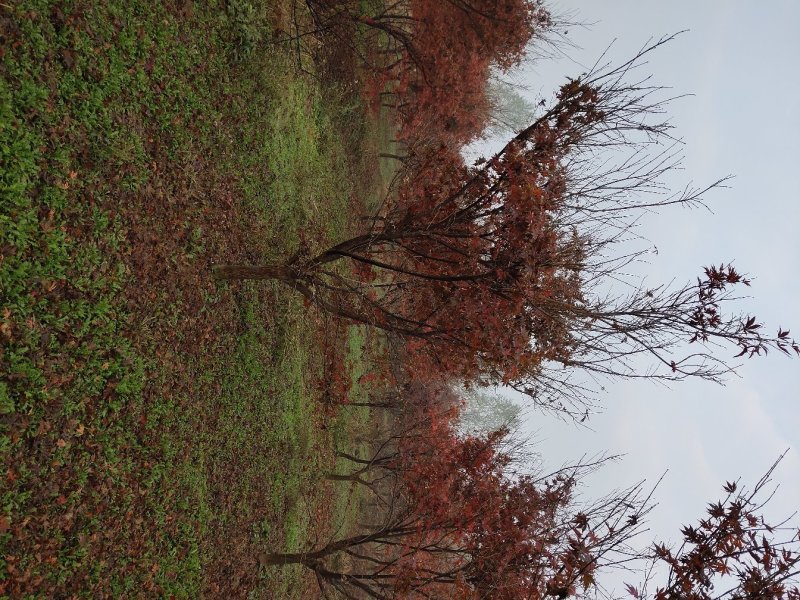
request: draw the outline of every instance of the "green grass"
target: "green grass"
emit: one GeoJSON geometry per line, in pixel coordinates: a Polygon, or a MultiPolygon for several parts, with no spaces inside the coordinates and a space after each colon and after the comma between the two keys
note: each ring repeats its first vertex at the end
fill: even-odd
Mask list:
{"type": "MultiPolygon", "coordinates": [[[[259,313],[262,309],[256,287],[248,285],[242,291],[242,306],[247,332],[238,337],[236,353],[211,371],[213,378],[220,383],[221,391],[216,399],[218,424],[206,448],[207,459],[218,483],[218,492],[227,494],[231,509],[227,515],[214,515],[214,527],[224,530],[250,522],[255,543],[265,549],[278,546],[297,551],[305,541],[306,518],[303,495],[316,486],[319,469],[319,438],[314,415],[313,390],[308,388],[307,375],[314,367],[303,339],[312,334],[295,299],[282,294],[287,304],[272,327],[266,327],[259,313]]],[[[274,573],[268,588],[286,589],[285,598],[299,574],[297,568],[274,573]]],[[[209,552],[224,553],[226,548],[210,548],[209,552]]]]}
{"type": "MultiPolygon", "coordinates": [[[[6,42],[0,64],[0,451],[5,475],[0,482],[0,594],[26,591],[34,595],[158,595],[191,598],[214,593],[212,574],[233,574],[258,597],[300,598],[302,574],[296,568],[261,572],[253,562],[229,566],[228,558],[246,559],[257,549],[298,550],[310,540],[320,499],[312,493],[333,447],[370,419],[365,409],[348,409],[323,430],[317,402],[321,360],[314,341],[323,329],[290,291],[268,285],[214,286],[208,277],[208,264],[221,259],[278,260],[292,255],[301,243],[313,248],[345,236],[352,225],[353,196],[367,196],[375,186],[358,149],[377,134],[352,94],[299,72],[291,57],[269,44],[268,14],[245,3],[212,2],[189,13],[172,4],[114,0],[85,6],[30,0],[2,6],[6,42]],[[224,540],[233,538],[241,547],[225,548],[224,540]]],[[[349,366],[355,382],[363,371],[363,331],[349,330],[349,366]]],[[[337,511],[348,513],[346,494],[336,494],[337,511]]]]}
{"type": "MultiPolygon", "coordinates": [[[[252,79],[243,96],[248,101],[239,107],[246,118],[246,126],[238,132],[241,142],[249,151],[230,166],[238,171],[245,196],[262,219],[272,224],[273,235],[280,236],[280,244],[271,247],[294,251],[302,238],[312,246],[321,237],[331,240],[341,236],[351,224],[349,206],[355,188],[352,179],[342,176],[350,171],[340,129],[333,125],[352,118],[354,111],[363,119],[359,103],[347,102],[336,89],[326,89],[326,96],[313,81],[294,76],[288,57],[270,57],[260,64],[272,74],[269,84],[272,94],[265,90],[266,84],[252,79]],[[329,109],[335,104],[337,109],[333,115],[329,109]],[[263,123],[263,128],[252,126],[258,122],[263,123]]],[[[270,246],[264,249],[269,254],[270,246]]]]}

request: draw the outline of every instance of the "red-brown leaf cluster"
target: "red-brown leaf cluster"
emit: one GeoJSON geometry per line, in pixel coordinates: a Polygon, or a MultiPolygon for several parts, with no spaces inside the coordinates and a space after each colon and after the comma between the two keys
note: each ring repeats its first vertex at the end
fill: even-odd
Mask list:
{"type": "MultiPolygon", "coordinates": [[[[385,35],[384,64],[374,66],[366,75],[365,92],[374,98],[389,89],[400,119],[400,136],[407,140],[421,138],[459,145],[478,136],[485,127],[490,109],[486,88],[491,68],[507,70],[520,62],[530,39],[552,27],[551,16],[539,0],[410,0],[367,14],[352,6],[344,10],[358,23],[385,35]]],[[[312,5],[322,4],[321,0],[315,0],[312,5]]],[[[349,3],[341,1],[339,9],[349,3]]]]}
{"type": "Polygon", "coordinates": [[[668,567],[668,578],[665,584],[657,587],[653,596],[654,600],[709,600],[726,597],[731,600],[797,600],[800,596],[800,590],[797,585],[797,576],[800,571],[800,553],[796,544],[800,539],[800,531],[793,531],[789,527],[790,534],[782,538],[777,535],[784,527],[770,525],[757,511],[764,505],[759,497],[774,467],[759,481],[752,492],[737,491],[737,484],[728,482],[724,487],[727,496],[724,500],[708,505],[706,518],[700,520],[697,527],[685,526],[681,530],[684,542],[678,549],[672,549],[663,544],[655,544],[654,551],[655,559],[668,567]]]}

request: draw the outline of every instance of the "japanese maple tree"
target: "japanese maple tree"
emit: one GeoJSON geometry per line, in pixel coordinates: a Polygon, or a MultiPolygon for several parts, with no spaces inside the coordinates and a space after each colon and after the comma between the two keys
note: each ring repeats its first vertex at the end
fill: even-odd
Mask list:
{"type": "Polygon", "coordinates": [[[399,476],[397,485],[386,488],[383,519],[356,535],[330,541],[307,552],[266,554],[260,560],[266,566],[301,564],[314,572],[322,590],[333,589],[350,598],[493,598],[498,599],[565,597],[592,586],[595,571],[606,563],[606,555],[623,546],[638,530],[638,522],[647,510],[636,489],[580,509],[573,504],[572,493],[580,468],[563,471],[548,477],[509,474],[507,468],[512,458],[501,449],[507,432],[501,430],[481,437],[456,435],[453,416],[430,415],[425,435],[403,437],[392,467],[399,476]],[[348,569],[334,568],[336,554],[347,556],[348,569]]]}
{"type": "Polygon", "coordinates": [[[490,109],[487,87],[491,67],[504,71],[515,65],[522,59],[526,47],[532,40],[544,38],[553,25],[550,14],[539,1],[521,0],[488,1],[484,0],[450,0],[443,2],[435,0],[412,0],[409,11],[415,19],[415,44],[418,49],[416,61],[408,62],[406,68],[397,74],[400,111],[403,129],[400,134],[410,138],[423,132],[453,142],[466,142],[481,133],[487,123],[490,109]]]}
{"type": "Polygon", "coordinates": [[[800,352],[785,330],[770,336],[753,316],[724,314],[731,288],[750,283],[731,266],[709,267],[698,283],[676,288],[641,289],[626,297],[592,294],[596,281],[613,278],[622,262],[607,255],[630,221],[653,207],[697,204],[706,190],[689,189],[674,196],[652,198],[661,176],[675,165],[672,154],[647,155],[648,145],[669,135],[668,124],[648,120],[662,105],[650,97],[658,90],[646,83],[627,83],[630,73],[647,53],[665,42],[661,39],[618,68],[603,68],[562,85],[555,103],[490,159],[468,167],[448,145],[425,149],[415,162],[415,170],[405,174],[396,198],[371,218],[364,232],[314,255],[302,251],[285,264],[260,266],[219,265],[214,272],[219,279],[276,279],[295,289],[311,303],[341,317],[381,328],[407,338],[407,347],[420,370],[431,370],[473,381],[507,383],[546,406],[582,415],[586,399],[577,394],[565,366],[612,376],[679,378],[694,376],[716,379],[730,371],[726,360],[716,355],[714,344],[727,344],[750,356],[772,349],[800,352]],[[640,354],[652,357],[657,368],[642,374],[631,361],[640,354]],[[605,156],[616,149],[625,152],[619,164],[605,156]]]}
{"type": "Polygon", "coordinates": [[[479,135],[486,123],[489,107],[486,88],[490,67],[505,70],[518,63],[532,39],[544,38],[553,25],[550,15],[540,0],[400,0],[367,7],[352,0],[306,0],[317,31],[336,36],[339,42],[350,43],[364,65],[369,89],[394,96],[394,105],[400,118],[401,136],[407,139],[422,134],[455,143],[462,143],[479,135]],[[383,60],[371,58],[359,48],[365,44],[381,49],[375,54],[383,60]],[[344,21],[363,30],[360,36],[353,35],[352,28],[341,27],[344,21]]]}

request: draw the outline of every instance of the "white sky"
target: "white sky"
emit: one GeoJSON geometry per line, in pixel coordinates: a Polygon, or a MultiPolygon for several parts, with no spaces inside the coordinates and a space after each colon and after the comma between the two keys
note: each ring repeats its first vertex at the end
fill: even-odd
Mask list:
{"type": "MultiPolygon", "coordinates": [[[[733,261],[739,270],[753,276],[752,300],[742,305],[773,329],[780,325],[800,335],[800,242],[796,233],[800,224],[800,149],[800,89],[797,62],[800,57],[800,1],[786,0],[769,2],[608,0],[604,1],[552,0],[551,7],[575,21],[593,24],[587,27],[569,27],[569,38],[579,47],[567,51],[571,58],[541,61],[525,68],[524,81],[534,96],[548,97],[567,75],[579,75],[616,39],[609,56],[616,64],[630,57],[650,38],[690,29],[648,59],[656,83],[670,86],[676,94],[695,94],[669,106],[678,137],[685,139],[685,170],[672,180],[675,189],[690,180],[702,184],[732,173],[731,189],[717,191],[709,197],[713,214],[699,210],[669,209],[644,222],[642,234],[660,249],[647,273],[649,282],[692,281],[706,264],[733,261]]],[[[775,477],[782,484],[767,513],[782,518],[800,509],[800,360],[771,355],[747,361],[725,388],[701,381],[678,383],[668,390],[651,383],[623,381],[608,387],[602,400],[606,412],[590,419],[590,431],[533,413],[526,420],[547,465],[561,465],[586,454],[604,451],[627,454],[626,459],[593,475],[585,490],[590,496],[646,478],[653,483],[666,470],[670,470],[656,495],[659,505],[651,519],[651,536],[661,540],[677,540],[679,527],[702,517],[706,503],[721,498],[721,484],[741,476],[744,483],[754,483],[785,448],[792,448],[775,477]]]]}

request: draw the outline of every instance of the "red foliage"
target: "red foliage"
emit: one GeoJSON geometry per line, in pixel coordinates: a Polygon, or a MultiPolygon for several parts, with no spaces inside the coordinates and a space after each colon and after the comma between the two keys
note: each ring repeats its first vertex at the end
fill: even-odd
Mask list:
{"type": "Polygon", "coordinates": [[[520,62],[526,46],[534,35],[550,25],[550,16],[538,0],[412,0],[410,12],[414,19],[414,54],[407,61],[399,75],[398,91],[401,97],[404,136],[414,137],[424,132],[424,136],[458,143],[468,141],[480,133],[485,125],[489,110],[486,94],[486,86],[491,65],[505,70],[520,62]]]}
{"type": "MultiPolygon", "coordinates": [[[[661,206],[699,203],[704,190],[688,190],[662,201],[636,200],[636,191],[658,189],[658,179],[671,168],[671,159],[648,157],[643,148],[667,133],[667,124],[649,125],[644,117],[661,109],[660,103],[647,104],[654,88],[624,82],[625,75],[665,39],[647,48],[622,66],[592,73],[561,86],[554,104],[489,160],[468,167],[452,144],[414,145],[397,195],[380,208],[360,233],[314,256],[300,254],[283,267],[215,266],[218,278],[278,278],[321,308],[344,319],[371,325],[405,338],[417,373],[438,373],[448,377],[508,384],[545,406],[585,416],[585,388],[574,384],[563,367],[583,369],[608,377],[642,377],[634,358],[645,355],[661,363],[645,377],[675,380],[691,376],[718,380],[731,369],[707,347],[716,342],[731,344],[752,355],[772,348],[800,353],[800,349],[782,328],[774,338],[763,334],[755,318],[721,317],[719,307],[727,298],[724,287],[744,282],[732,269],[707,270],[707,281],[677,289],[643,290],[617,298],[592,293],[599,282],[614,280],[617,269],[632,257],[615,257],[609,251],[643,211],[661,206]],[[632,147],[633,157],[605,163],[603,150],[632,147]],[[691,341],[707,345],[686,354],[681,346],[691,341]],[[349,264],[353,269],[330,268],[337,260],[349,264]],[[627,135],[644,137],[645,141],[634,142],[627,135]]],[[[405,29],[394,32],[414,60],[422,61],[405,29]]],[[[388,14],[365,23],[382,31],[396,26],[388,14]]],[[[441,4],[450,10],[459,5],[454,1],[441,4]]]]}
{"type": "Polygon", "coordinates": [[[346,324],[335,321],[329,322],[324,333],[321,346],[323,362],[323,370],[318,382],[318,386],[322,393],[321,401],[330,409],[338,405],[349,403],[349,396],[352,385],[352,377],[346,361],[346,347],[342,340],[346,335],[346,324]]]}
{"type": "MultiPolygon", "coordinates": [[[[328,542],[324,547],[295,554],[276,554],[265,557],[266,564],[303,564],[316,574],[321,587],[330,586],[347,597],[418,600],[436,598],[509,600],[584,597],[593,590],[603,568],[622,563],[629,571],[635,556],[649,557],[630,546],[630,540],[642,530],[642,519],[650,509],[649,496],[642,498],[638,487],[576,509],[572,499],[579,469],[564,470],[542,479],[508,470],[513,460],[506,450],[507,431],[502,429],[484,436],[459,436],[455,429],[459,397],[447,386],[429,387],[414,382],[405,389],[406,415],[393,430],[394,451],[386,454],[386,443],[372,460],[339,454],[361,466],[351,481],[368,486],[377,495],[382,495],[381,514],[369,528],[351,537],[328,542]],[[380,487],[364,479],[377,470],[394,474],[393,484],[380,487]],[[331,566],[328,559],[339,553],[349,556],[345,573],[331,566]]],[[[768,525],[755,511],[764,505],[755,497],[768,481],[766,475],[751,494],[738,493],[736,484],[726,484],[727,500],[709,505],[708,515],[697,528],[687,527],[681,530],[686,542],[676,551],[656,544],[651,560],[665,562],[669,568],[667,584],[655,590],[654,600],[710,600],[723,597],[732,600],[799,600],[795,584],[800,558],[794,539],[775,543],[769,536],[780,529],[768,525]],[[732,578],[736,581],[728,592],[720,593],[714,586],[732,578]]],[[[630,596],[646,599],[648,586],[626,585],[630,596]]]]}
{"type": "MultiPolygon", "coordinates": [[[[756,485],[752,492],[740,491],[737,483],[729,482],[723,487],[727,495],[725,499],[708,505],[706,518],[701,519],[698,527],[684,526],[681,531],[684,542],[676,551],[661,543],[654,546],[654,559],[668,567],[668,579],[665,585],[657,587],[653,596],[654,600],[713,600],[725,598],[732,600],[799,600],[800,596],[797,577],[800,572],[800,552],[796,544],[800,541],[800,531],[789,527],[771,525],[757,512],[765,503],[758,497],[769,481],[769,477],[778,462],[756,485]],[[776,540],[776,533],[787,530],[791,533],[784,538],[776,540]]],[[[636,598],[646,597],[630,585],[628,592],[636,598]]]]}
{"type": "MultiPolygon", "coordinates": [[[[456,435],[452,411],[441,414],[428,411],[427,430],[421,434],[403,438],[394,468],[401,474],[408,513],[414,517],[404,522],[407,528],[393,549],[382,556],[387,565],[380,575],[391,575],[393,593],[399,598],[446,597],[467,599],[492,598],[498,600],[555,596],[573,594],[592,585],[598,553],[609,540],[590,516],[568,511],[575,479],[565,473],[540,482],[527,475],[508,477],[506,470],[512,459],[501,448],[509,432],[500,430],[483,437],[460,437],[456,435]]],[[[431,389],[417,388],[417,392],[431,394],[431,389]]]]}
{"type": "MultiPolygon", "coordinates": [[[[354,5],[346,9],[347,2],[335,2],[339,15],[347,13],[354,22],[380,33],[388,40],[380,54],[384,62],[366,71],[363,92],[368,99],[376,100],[383,91],[391,90],[400,120],[402,138],[434,140],[459,145],[481,134],[488,118],[489,104],[485,93],[491,66],[505,71],[520,61],[527,45],[534,36],[551,26],[550,15],[539,0],[411,0],[407,5],[396,4],[389,8],[366,15],[354,5]]],[[[315,7],[327,4],[322,0],[310,0],[315,7]]]]}
{"type": "Polygon", "coordinates": [[[561,305],[575,304],[582,299],[576,268],[581,264],[580,245],[571,233],[559,233],[553,219],[564,192],[564,173],[561,164],[562,138],[576,119],[592,120],[592,90],[576,86],[564,92],[564,101],[551,121],[543,120],[486,164],[468,168],[459,154],[446,145],[423,150],[413,159],[418,168],[401,183],[398,200],[386,215],[384,229],[370,237],[368,246],[360,241],[333,250],[359,262],[387,270],[395,287],[386,291],[373,315],[375,325],[409,335],[408,349],[420,371],[432,371],[474,379],[480,371],[509,382],[520,371],[530,371],[544,360],[565,360],[571,350],[567,320],[537,309],[556,297],[561,305]]]}

